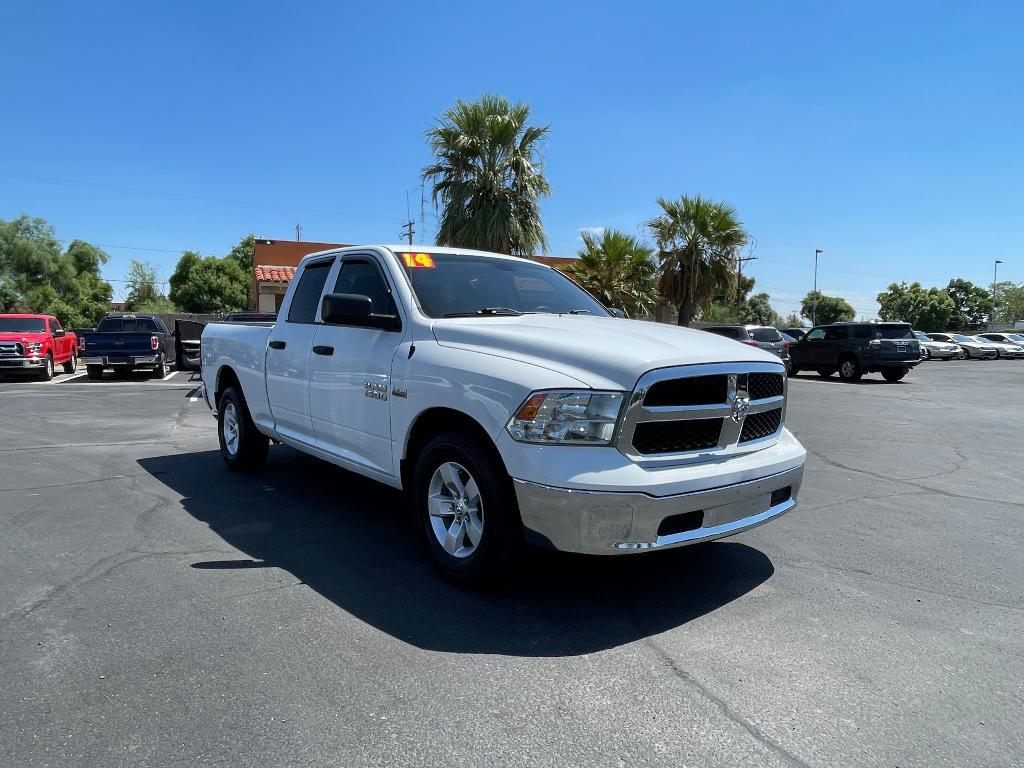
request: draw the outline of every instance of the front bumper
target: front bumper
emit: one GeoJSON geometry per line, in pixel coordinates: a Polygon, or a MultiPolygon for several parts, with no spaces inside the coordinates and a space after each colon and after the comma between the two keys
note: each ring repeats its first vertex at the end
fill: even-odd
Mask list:
{"type": "Polygon", "coordinates": [[[100,366],[114,368],[133,368],[148,365],[155,365],[159,359],[159,355],[147,355],[145,356],[129,356],[125,357],[115,356],[87,356],[81,358],[81,362],[88,366],[100,366]]]}
{"type": "Polygon", "coordinates": [[[6,372],[29,371],[35,371],[44,368],[47,359],[44,355],[43,357],[8,357],[0,358],[0,371],[6,372]]]}
{"type": "Polygon", "coordinates": [[[563,551],[603,555],[626,554],[686,545],[726,537],[765,523],[795,508],[803,474],[802,465],[757,479],[709,489],[656,498],[642,492],[588,491],[547,486],[516,479],[514,485],[527,539],[532,543],[563,551]]]}

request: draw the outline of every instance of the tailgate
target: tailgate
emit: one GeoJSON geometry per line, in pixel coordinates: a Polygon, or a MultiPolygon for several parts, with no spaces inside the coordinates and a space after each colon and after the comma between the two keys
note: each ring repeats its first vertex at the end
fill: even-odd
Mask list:
{"type": "Polygon", "coordinates": [[[899,361],[914,360],[920,358],[920,346],[910,326],[905,324],[887,324],[881,323],[877,325],[878,358],[882,361],[899,361]]]}
{"type": "Polygon", "coordinates": [[[143,332],[125,333],[112,332],[108,333],[101,333],[93,332],[85,335],[85,355],[104,355],[112,357],[145,356],[154,354],[151,339],[155,334],[143,332]]]}

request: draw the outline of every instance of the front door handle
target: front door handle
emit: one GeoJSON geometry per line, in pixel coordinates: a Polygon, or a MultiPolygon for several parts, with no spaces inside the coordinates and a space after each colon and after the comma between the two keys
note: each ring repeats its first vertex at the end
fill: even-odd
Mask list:
{"type": "Polygon", "coordinates": [[[281,340],[273,340],[268,343],[269,348],[277,350],[281,350],[286,348],[286,342],[281,340]]]}
{"type": "Polygon", "coordinates": [[[312,348],[313,353],[320,355],[331,356],[334,352],[334,347],[321,345],[317,345],[312,348]]]}

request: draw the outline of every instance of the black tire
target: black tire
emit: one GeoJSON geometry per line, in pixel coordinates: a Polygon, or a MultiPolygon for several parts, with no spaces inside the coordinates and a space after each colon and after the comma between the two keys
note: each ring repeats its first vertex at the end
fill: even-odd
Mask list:
{"type": "Polygon", "coordinates": [[[830,377],[835,373],[835,369],[831,368],[820,368],[816,370],[817,374],[822,378],[826,378],[830,377]]]}
{"type": "Polygon", "coordinates": [[[963,348],[963,351],[964,359],[970,360],[971,358],[971,353],[969,349],[967,348],[963,348]]]}
{"type": "Polygon", "coordinates": [[[929,349],[925,347],[922,351],[922,359],[927,360],[931,360],[931,353],[929,349]]]}
{"type": "Polygon", "coordinates": [[[77,350],[73,349],[72,351],[72,355],[69,361],[63,364],[63,372],[66,374],[73,374],[77,371],[78,361],[77,350]]]}
{"type": "Polygon", "coordinates": [[[89,379],[97,381],[102,379],[103,367],[98,365],[87,365],[87,374],[89,379]]]}
{"type": "Polygon", "coordinates": [[[862,372],[859,364],[855,357],[847,356],[839,360],[839,373],[841,380],[849,382],[855,382],[860,380],[862,376],[862,372]]]}
{"type": "Polygon", "coordinates": [[[787,373],[789,377],[795,377],[800,373],[800,369],[796,366],[791,365],[787,373]]]}
{"type": "Polygon", "coordinates": [[[222,393],[218,402],[218,434],[221,456],[232,471],[247,472],[261,468],[265,462],[269,446],[269,439],[256,428],[241,391],[234,386],[229,386],[222,393]],[[234,421],[234,433],[238,441],[233,443],[228,440],[225,433],[231,431],[225,428],[225,423],[230,420],[234,421]]]}
{"type": "MultiPolygon", "coordinates": [[[[412,506],[417,531],[433,564],[444,577],[465,586],[484,586],[505,580],[513,571],[520,558],[523,548],[522,525],[511,481],[495,449],[477,438],[461,432],[452,432],[439,435],[429,442],[419,454],[413,473],[412,492],[412,506]],[[460,475],[460,483],[469,488],[469,478],[475,481],[478,491],[478,503],[474,505],[468,493],[464,497],[468,503],[462,510],[468,521],[474,509],[479,510],[481,535],[474,546],[467,527],[459,535],[460,549],[473,548],[468,554],[458,556],[447,551],[440,540],[441,533],[435,533],[434,521],[438,522],[441,531],[450,531],[457,523],[455,503],[449,507],[453,512],[450,524],[447,515],[431,515],[428,500],[436,473],[441,478],[441,467],[455,464],[465,471],[465,476],[460,475]]],[[[444,494],[449,494],[449,484],[440,478],[444,494]]]]}
{"type": "Polygon", "coordinates": [[[166,378],[168,371],[167,365],[164,356],[160,355],[157,363],[153,370],[152,374],[153,378],[161,379],[166,378]]]}
{"type": "Polygon", "coordinates": [[[906,368],[884,368],[882,371],[882,375],[885,380],[890,383],[895,383],[901,381],[910,370],[906,368]]]}
{"type": "Polygon", "coordinates": [[[47,353],[45,365],[40,374],[41,380],[46,381],[52,381],[54,374],[54,364],[52,354],[47,353]]]}

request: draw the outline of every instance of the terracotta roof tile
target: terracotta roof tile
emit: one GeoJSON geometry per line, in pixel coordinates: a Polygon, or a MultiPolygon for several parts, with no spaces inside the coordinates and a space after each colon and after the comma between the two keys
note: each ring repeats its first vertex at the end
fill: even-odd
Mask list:
{"type": "Polygon", "coordinates": [[[295,271],[295,267],[287,266],[257,265],[255,268],[255,277],[258,282],[289,282],[293,279],[295,271]]]}

